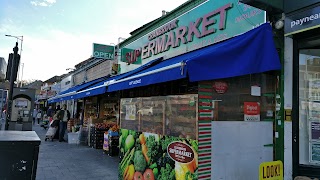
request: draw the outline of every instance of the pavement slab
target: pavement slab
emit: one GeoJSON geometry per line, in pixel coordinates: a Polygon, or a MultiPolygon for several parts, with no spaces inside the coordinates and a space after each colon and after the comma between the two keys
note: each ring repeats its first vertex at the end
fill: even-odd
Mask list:
{"type": "Polygon", "coordinates": [[[96,149],[83,145],[69,144],[66,142],[58,142],[58,140],[50,141],[44,141],[47,130],[43,129],[40,125],[34,125],[33,130],[37,133],[41,140],[38,162],[37,175],[36,180],[69,180],[80,179],[111,180],[118,180],[118,171],[119,157],[111,157],[106,154],[104,154],[102,149],[96,149]]]}

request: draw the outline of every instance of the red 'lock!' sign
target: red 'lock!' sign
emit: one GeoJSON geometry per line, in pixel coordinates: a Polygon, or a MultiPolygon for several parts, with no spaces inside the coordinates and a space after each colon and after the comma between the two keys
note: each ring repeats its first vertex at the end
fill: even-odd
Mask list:
{"type": "Polygon", "coordinates": [[[226,82],[222,81],[215,81],[213,85],[213,87],[217,93],[221,94],[225,93],[228,89],[228,84],[226,82]]]}

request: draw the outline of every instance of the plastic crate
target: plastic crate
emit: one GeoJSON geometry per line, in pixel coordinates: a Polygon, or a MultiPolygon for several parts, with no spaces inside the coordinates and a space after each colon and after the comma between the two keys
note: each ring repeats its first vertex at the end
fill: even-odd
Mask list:
{"type": "Polygon", "coordinates": [[[111,156],[118,156],[119,154],[119,148],[116,146],[109,146],[109,148],[108,155],[111,156]]]}
{"type": "Polygon", "coordinates": [[[119,133],[118,132],[114,132],[110,130],[108,132],[109,137],[110,136],[119,136],[119,133]]]}
{"type": "Polygon", "coordinates": [[[79,144],[79,133],[78,132],[76,133],[68,133],[68,144],[79,144]]]}

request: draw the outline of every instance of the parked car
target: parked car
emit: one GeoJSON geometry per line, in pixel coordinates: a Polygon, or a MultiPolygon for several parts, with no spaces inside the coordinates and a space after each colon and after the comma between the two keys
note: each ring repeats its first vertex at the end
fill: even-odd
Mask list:
{"type": "Polygon", "coordinates": [[[145,115],[152,115],[162,113],[162,110],[161,109],[150,106],[146,106],[137,111],[137,114],[141,114],[142,116],[145,115]]]}

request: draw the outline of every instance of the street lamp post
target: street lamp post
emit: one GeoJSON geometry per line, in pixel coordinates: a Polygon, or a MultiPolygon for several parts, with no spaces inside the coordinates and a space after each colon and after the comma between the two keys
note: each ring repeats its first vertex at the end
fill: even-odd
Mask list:
{"type": "Polygon", "coordinates": [[[6,117],[5,126],[5,130],[8,130],[9,125],[9,121],[11,121],[12,113],[11,115],[12,110],[13,92],[13,87],[16,70],[15,68],[16,66],[15,64],[19,55],[18,54],[18,50],[19,50],[18,46],[18,42],[16,42],[16,44],[14,48],[13,47],[14,54],[13,52],[13,57],[11,69],[10,80],[10,86],[8,94],[7,106],[6,117]]]}
{"type": "MultiPolygon", "coordinates": [[[[120,49],[119,45],[120,47],[121,40],[126,40],[126,38],[119,37],[118,39],[117,50],[118,57],[120,57],[121,58],[119,54],[120,52],[119,47],[120,49]]],[[[119,60],[119,58],[116,59],[119,60]]]]}
{"type": "MultiPolygon", "coordinates": [[[[16,38],[18,43],[18,39],[19,40],[21,41],[20,46],[20,61],[21,63],[22,49],[23,51],[22,47],[23,41],[23,36],[6,35],[4,36],[16,38]]],[[[18,67],[17,82],[18,80],[17,85],[19,88],[19,79],[20,69],[20,65],[19,63],[18,67]]],[[[22,85],[23,70],[23,67],[22,67],[21,82],[20,88],[22,85]]]]}
{"type": "MultiPolygon", "coordinates": [[[[24,63],[21,63],[22,68],[21,69],[21,77],[20,84],[21,82],[20,87],[24,86],[23,85],[23,75],[24,63]]],[[[21,56],[20,55],[20,57],[21,57],[21,56]]]]}
{"type": "Polygon", "coordinates": [[[116,52],[115,53],[116,49],[116,46],[118,46],[114,43],[111,43],[109,44],[114,46],[114,53],[113,51],[114,55],[113,60],[115,60],[115,56],[116,52]]]}

